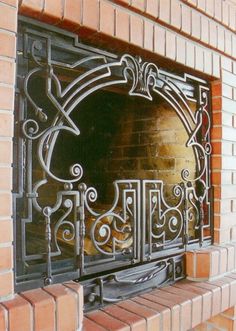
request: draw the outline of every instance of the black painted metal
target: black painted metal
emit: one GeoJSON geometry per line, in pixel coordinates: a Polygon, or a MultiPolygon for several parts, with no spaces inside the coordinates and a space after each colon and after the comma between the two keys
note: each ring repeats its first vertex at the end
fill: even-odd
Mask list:
{"type": "Polygon", "coordinates": [[[184,269],[182,255],[186,249],[211,244],[211,218],[212,212],[210,174],[210,133],[209,88],[206,82],[201,79],[186,74],[181,77],[159,69],[155,64],[146,62],[127,54],[119,56],[80,44],[75,35],[21,18],[19,26],[18,49],[17,97],[15,117],[14,160],[14,210],[16,245],[16,289],[20,290],[73,279],[78,279],[86,284],[85,293],[88,306],[96,307],[98,303],[112,302],[151,287],[163,285],[184,277],[184,269]],[[177,202],[171,206],[166,202],[163,189],[164,183],[160,180],[123,179],[114,181],[114,203],[105,211],[97,211],[93,206],[97,199],[97,190],[83,183],[83,168],[79,163],[72,165],[69,172],[65,169],[67,177],[55,174],[52,166],[55,155],[63,161],[63,152],[58,149],[57,142],[62,134],[74,136],[74,145],[80,138],[80,129],[73,119],[72,114],[84,99],[93,97],[95,91],[120,86],[131,98],[144,98],[152,101],[155,94],[167,101],[176,112],[181,120],[189,138],[185,145],[193,149],[196,161],[197,176],[192,179],[187,168],[182,170],[182,181],[174,187],[173,196],[177,202]],[[85,242],[88,238],[96,253],[91,256],[85,254],[85,242]],[[197,110],[194,114],[188,104],[189,100],[197,104],[197,110]],[[88,217],[93,219],[93,223],[88,231],[88,217]],[[195,232],[194,236],[189,234],[190,223],[195,232]],[[48,195],[48,202],[44,199],[48,195]]]}

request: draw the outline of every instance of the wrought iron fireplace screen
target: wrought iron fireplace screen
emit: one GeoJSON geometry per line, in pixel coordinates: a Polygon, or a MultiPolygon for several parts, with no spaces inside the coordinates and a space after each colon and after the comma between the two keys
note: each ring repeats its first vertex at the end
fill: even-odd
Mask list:
{"type": "MultiPolygon", "coordinates": [[[[95,303],[97,297],[102,302],[115,300],[132,287],[132,293],[146,287],[161,285],[183,277],[184,273],[182,254],[186,249],[211,243],[211,212],[210,155],[211,151],[210,138],[209,89],[205,81],[189,75],[178,76],[159,69],[156,64],[142,61],[139,57],[134,57],[128,54],[117,56],[79,43],[76,36],[50,27],[39,25],[23,18],[19,26],[18,48],[17,101],[15,118],[14,187],[14,209],[16,244],[16,285],[19,290],[67,280],[78,279],[85,282],[88,300],[95,303]],[[96,188],[85,183],[86,171],[79,162],[66,169],[68,160],[65,156],[65,151],[77,150],[78,158],[80,153],[90,158],[90,153],[83,138],[86,134],[80,126],[78,114],[82,105],[96,97],[98,92],[97,101],[103,95],[117,94],[127,99],[135,99],[137,108],[147,100],[151,104],[155,104],[158,111],[158,102],[165,102],[177,115],[181,122],[187,137],[184,146],[193,151],[195,166],[194,176],[187,167],[182,169],[180,182],[173,186],[172,203],[165,198],[165,182],[157,178],[117,178],[113,183],[114,188],[113,201],[110,205],[98,205],[99,195],[96,188]],[[120,286],[119,295],[115,292],[118,284],[120,286]],[[63,145],[68,138],[69,144],[63,145]]],[[[96,169],[97,165],[95,161],[92,167],[96,169]]],[[[107,139],[111,139],[111,133],[107,139]]]]}

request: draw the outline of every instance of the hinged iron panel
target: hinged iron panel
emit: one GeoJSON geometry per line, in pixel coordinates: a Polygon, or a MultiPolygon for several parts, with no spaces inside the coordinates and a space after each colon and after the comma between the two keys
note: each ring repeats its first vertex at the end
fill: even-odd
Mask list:
{"type": "MultiPolygon", "coordinates": [[[[211,244],[211,217],[212,213],[210,171],[210,118],[209,105],[210,93],[208,85],[205,81],[187,74],[177,75],[160,69],[157,65],[126,54],[117,56],[79,43],[75,35],[23,19],[19,25],[17,86],[14,149],[14,210],[16,245],[16,285],[20,290],[78,278],[86,284],[86,299],[94,306],[98,303],[112,302],[149,287],[160,286],[184,277],[183,254],[185,250],[211,244]],[[184,167],[180,174],[180,181],[173,184],[171,192],[166,196],[165,181],[159,178],[128,178],[121,174],[113,182],[110,197],[112,202],[108,205],[103,202],[98,205],[100,191],[85,180],[89,177],[87,168],[79,160],[70,166],[69,161],[73,150],[78,150],[78,159],[82,155],[90,160],[88,166],[94,171],[99,167],[92,155],[99,151],[100,134],[94,135],[94,126],[82,128],[79,112],[86,114],[86,105],[97,97],[114,95],[108,107],[115,107],[116,97],[135,101],[137,107],[145,103],[158,106],[158,102],[165,102],[181,122],[187,138],[182,145],[187,149],[191,149],[194,156],[194,177],[189,169],[184,167]],[[89,134],[95,137],[92,144],[87,143],[89,134]]],[[[102,122],[110,134],[100,143],[104,145],[115,135],[108,123],[102,122]]],[[[93,115],[84,122],[100,122],[93,115]]],[[[110,119],[115,126],[117,120],[110,119]]]]}

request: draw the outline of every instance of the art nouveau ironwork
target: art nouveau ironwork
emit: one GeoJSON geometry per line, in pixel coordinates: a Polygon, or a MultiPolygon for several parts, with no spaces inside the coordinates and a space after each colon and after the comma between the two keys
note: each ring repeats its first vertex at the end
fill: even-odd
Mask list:
{"type": "Polygon", "coordinates": [[[184,277],[182,253],[190,247],[205,245],[211,243],[211,212],[210,155],[211,151],[210,138],[209,89],[206,82],[190,75],[177,76],[159,69],[156,64],[143,61],[128,54],[117,56],[80,44],[74,34],[63,34],[58,30],[48,31],[47,27],[32,25],[24,19],[20,26],[18,42],[18,85],[15,133],[15,151],[14,212],[16,235],[16,284],[20,289],[43,285],[65,280],[79,279],[87,285],[85,291],[88,301],[93,304],[113,301],[125,296],[129,288],[130,294],[151,286],[159,286],[184,277]],[[193,179],[188,169],[182,169],[182,181],[176,184],[173,190],[174,204],[167,203],[163,189],[165,183],[158,179],[118,179],[114,181],[114,194],[113,203],[106,209],[97,209],[96,202],[99,199],[97,189],[84,183],[84,168],[79,162],[72,165],[69,170],[60,167],[66,161],[60,148],[60,137],[72,136],[75,145],[82,135],[78,124],[71,115],[79,111],[79,106],[83,101],[93,97],[94,92],[120,86],[130,98],[146,99],[152,101],[155,95],[166,101],[179,117],[188,135],[185,146],[193,149],[196,163],[196,174],[193,179]],[[189,100],[197,105],[194,112],[189,105],[189,100]],[[60,170],[55,173],[54,165],[58,162],[60,170]],[[120,289],[120,294],[116,295],[117,284],[120,289]]]}

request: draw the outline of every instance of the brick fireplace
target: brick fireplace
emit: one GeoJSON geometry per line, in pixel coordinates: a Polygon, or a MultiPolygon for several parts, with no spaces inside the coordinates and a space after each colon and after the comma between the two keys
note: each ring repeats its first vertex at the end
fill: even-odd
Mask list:
{"type": "MultiPolygon", "coordinates": [[[[129,329],[129,325],[138,330],[154,329],[147,316],[156,321],[153,325],[161,330],[172,330],[176,329],[186,330],[199,326],[199,330],[223,328],[230,330],[234,328],[236,251],[235,190],[235,149],[236,61],[236,5],[234,1],[226,0],[199,1],[155,0],[126,1],[90,0],[77,1],[67,0],[61,2],[37,0],[30,1],[2,0],[0,4],[0,112],[0,158],[0,219],[1,223],[0,244],[0,330],[16,331],[37,330],[103,330],[113,323],[114,330],[129,329]],[[112,54],[131,54],[133,63],[141,63],[141,59],[153,63],[168,76],[183,77],[183,72],[195,78],[210,90],[208,111],[212,119],[211,136],[212,153],[211,160],[211,179],[214,189],[214,195],[209,191],[208,200],[214,208],[206,211],[207,203],[199,208],[199,213],[204,213],[209,221],[213,215],[212,235],[214,244],[211,246],[210,231],[201,231],[198,235],[199,245],[190,247],[184,241],[186,276],[193,282],[182,281],[166,288],[142,295],[95,312],[88,313],[82,329],[83,311],[83,290],[81,284],[71,281],[78,277],[77,270],[68,269],[67,276],[51,277],[51,243],[50,224],[46,222],[46,239],[49,243],[46,258],[46,277],[32,285],[37,273],[42,272],[35,268],[29,279],[24,272],[28,268],[29,260],[19,267],[16,261],[23,258],[19,248],[25,240],[18,236],[20,230],[18,226],[21,210],[16,214],[13,205],[16,195],[12,196],[12,191],[20,196],[20,192],[15,190],[21,177],[13,176],[17,169],[18,157],[15,138],[23,119],[20,110],[23,106],[19,98],[33,61],[43,66],[42,56],[45,30],[52,29],[51,35],[55,34],[62,52],[61,41],[57,28],[62,29],[66,39],[71,37],[70,32],[74,32],[85,47],[83,52],[94,52],[94,47],[105,52],[105,56],[112,54]],[[190,321],[183,320],[188,311],[183,306],[193,311],[190,321]],[[34,44],[35,29],[40,36],[40,42],[34,44]],[[35,46],[36,52],[35,58],[28,56],[35,46]],[[207,297],[212,310],[206,313],[207,297]],[[21,48],[26,40],[31,49],[21,48]],[[29,59],[27,63],[21,59],[21,53],[29,59]],[[16,49],[19,50],[16,70],[16,49]],[[130,322],[134,315],[140,319],[130,322]],[[44,313],[48,318],[45,325],[44,313]],[[19,14],[22,19],[17,23],[19,14]],[[25,286],[20,285],[22,278],[25,286]],[[28,36],[20,39],[23,34],[28,36]]],[[[92,148],[91,159],[85,158],[87,171],[85,175],[88,184],[96,184],[99,193],[104,197],[97,209],[103,210],[114,190],[110,184],[115,180],[134,179],[154,181],[157,177],[166,183],[165,199],[170,203],[179,198],[171,193],[175,184],[181,182],[181,170],[187,166],[196,177],[196,160],[192,149],[186,148],[186,133],[179,118],[166,101],[156,96],[152,104],[148,98],[131,100],[121,87],[96,93],[90,101],[81,105],[82,109],[90,114],[89,123],[84,118],[84,131],[89,132],[85,142],[92,148]],[[109,115],[99,104],[100,100],[109,106],[109,115]],[[102,114],[102,119],[94,122],[95,110],[102,114]],[[103,144],[99,144],[93,136],[94,129],[103,144]],[[104,126],[106,115],[109,125],[104,126]],[[94,169],[95,162],[99,165],[94,169]]],[[[70,149],[69,156],[56,160],[58,175],[65,163],[74,164],[73,146],[62,141],[61,147],[65,153],[70,149]]],[[[45,259],[35,248],[40,248],[41,233],[37,228],[28,232],[34,256],[45,259]]],[[[96,284],[94,296],[88,295],[91,303],[101,289],[101,284],[96,284]]],[[[52,198],[54,188],[44,192],[45,199],[52,198]]],[[[129,246],[124,248],[123,255],[133,254],[129,246]]],[[[139,250],[131,259],[139,262],[139,250]]],[[[83,267],[82,261],[74,261],[75,266],[83,267]]],[[[59,76],[66,81],[67,75],[62,71],[59,76]]],[[[155,258],[160,253],[156,242],[155,258]]],[[[150,259],[143,248],[145,261],[150,259]]],[[[35,177],[40,176],[39,169],[35,169],[35,177]]],[[[195,106],[191,102],[189,107],[193,110],[195,106]]],[[[50,218],[45,210],[45,220],[50,218]]],[[[87,284],[87,280],[82,278],[82,284],[87,284]]],[[[19,169],[23,174],[26,167],[19,169]]],[[[111,57],[111,63],[118,60],[111,57]]],[[[85,299],[88,292],[85,285],[85,299]]],[[[36,96],[37,89],[31,92],[36,96]]],[[[28,194],[27,199],[35,198],[28,194]]],[[[133,188],[138,182],[132,182],[133,188]]]]}

